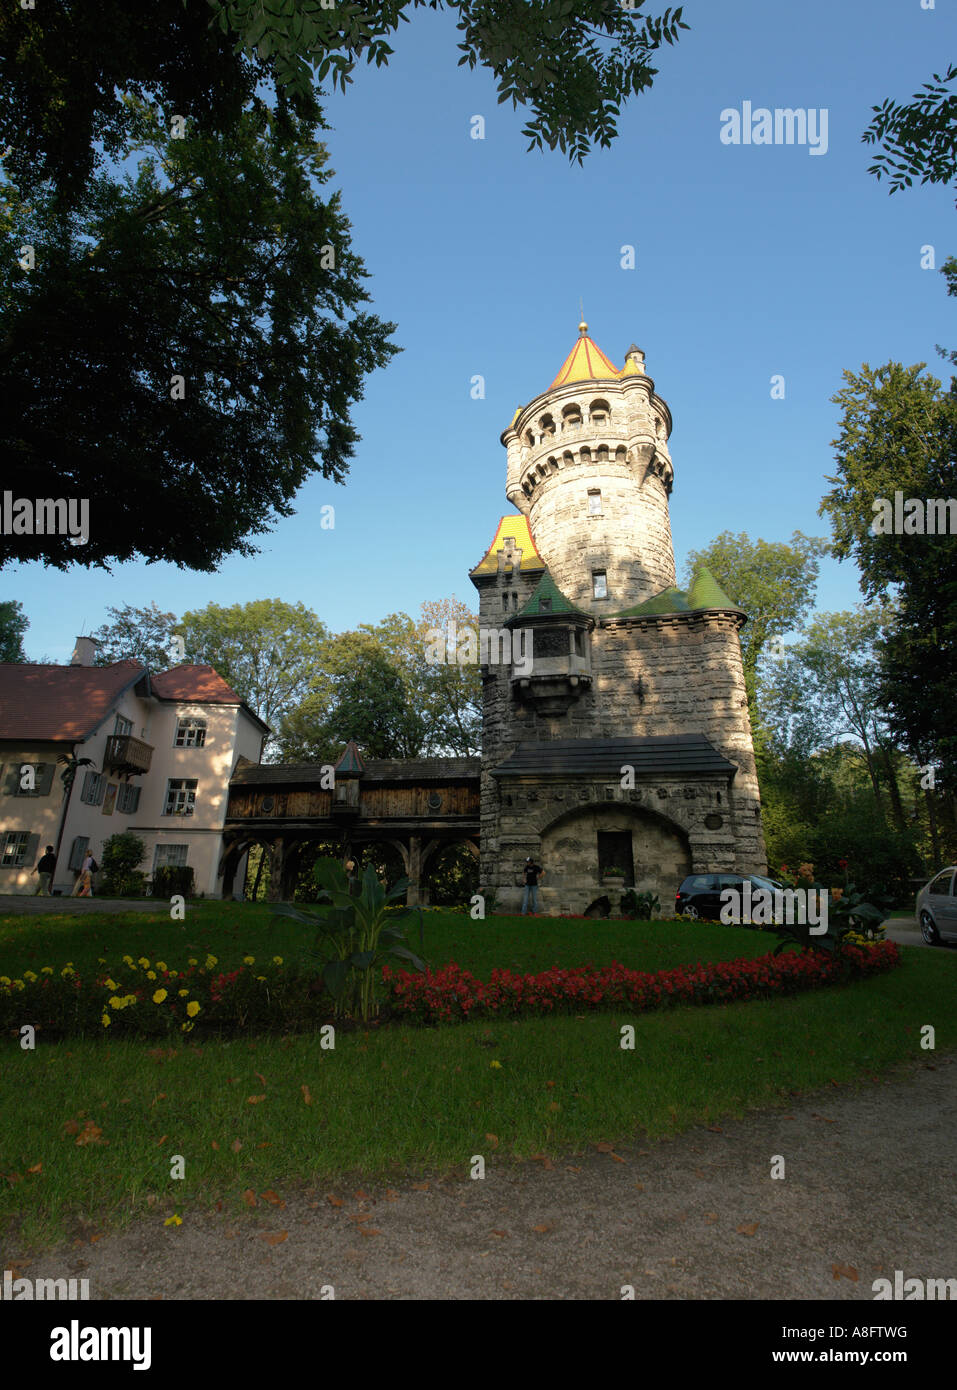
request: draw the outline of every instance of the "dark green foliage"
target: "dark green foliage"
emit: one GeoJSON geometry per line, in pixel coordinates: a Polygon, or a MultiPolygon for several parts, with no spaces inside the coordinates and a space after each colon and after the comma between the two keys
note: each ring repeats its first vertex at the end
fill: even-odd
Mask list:
{"type": "Polygon", "coordinates": [[[194,873],[192,867],[187,865],[160,865],[154,871],[152,885],[152,893],[155,898],[170,898],[177,895],[187,899],[194,895],[194,873]]]}
{"type": "Polygon", "coordinates": [[[154,671],[164,670],[173,663],[170,654],[176,618],[174,613],[161,611],[154,601],[147,607],[137,608],[129,604],[106,608],[113,621],[99,627],[92,635],[99,643],[94,664],[103,666],[127,659],[137,660],[154,671]]]}
{"type": "Polygon", "coordinates": [[[887,100],[871,109],[877,114],[861,139],[868,144],[883,143],[884,149],[867,171],[880,179],[887,177],[891,194],[912,184],[916,177],[922,183],[947,184],[957,179],[957,93],[949,89],[957,77],[957,65],[951,64],[943,75],[935,73],[931,82],[913,95],[910,106],[887,100]]]}
{"type": "Polygon", "coordinates": [[[658,895],[650,891],[637,892],[633,889],[629,889],[623,894],[620,904],[620,911],[623,916],[636,920],[653,920],[660,907],[658,895]]]}
{"type": "Polygon", "coordinates": [[[23,646],[23,638],[29,625],[28,620],[23,613],[21,604],[15,600],[0,601],[0,663],[21,663],[27,659],[23,646]]]}
{"type": "Polygon", "coordinates": [[[103,878],[97,889],[102,896],[139,897],[145,894],[146,875],[137,868],[146,854],[146,844],[132,830],[110,836],[104,843],[100,861],[103,878]]]}

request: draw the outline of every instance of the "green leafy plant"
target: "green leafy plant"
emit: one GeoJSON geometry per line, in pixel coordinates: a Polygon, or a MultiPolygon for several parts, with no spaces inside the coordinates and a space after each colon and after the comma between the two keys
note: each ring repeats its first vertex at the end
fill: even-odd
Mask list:
{"type": "Polygon", "coordinates": [[[161,865],[156,868],[153,876],[152,891],[154,897],[170,897],[177,895],[187,898],[194,896],[194,872],[192,867],[184,865],[161,865]]]}
{"type": "Polygon", "coordinates": [[[637,892],[633,889],[629,889],[621,897],[620,910],[624,916],[637,920],[652,920],[660,910],[660,901],[658,895],[650,891],[637,892]]]}
{"type": "MultiPolygon", "coordinates": [[[[317,928],[315,953],[322,961],[322,980],[335,1002],[335,1016],[358,1018],[365,1023],[379,1014],[378,986],[383,959],[391,956],[424,974],[426,963],[407,948],[404,929],[397,920],[417,910],[392,904],[405,895],[409,882],[404,878],[387,891],[377,878],[373,866],[367,865],[361,879],[349,880],[342,865],[335,859],[321,858],[315,864],[314,875],[321,891],[318,910],[305,912],[289,904],[278,905],[274,913],[317,928]]],[[[422,918],[419,913],[420,947],[423,942],[422,918]]]]}
{"type": "Polygon", "coordinates": [[[145,874],[137,868],[146,854],[145,842],[131,830],[113,835],[104,842],[101,858],[104,877],[99,891],[105,896],[139,897],[145,894],[145,874]]]}

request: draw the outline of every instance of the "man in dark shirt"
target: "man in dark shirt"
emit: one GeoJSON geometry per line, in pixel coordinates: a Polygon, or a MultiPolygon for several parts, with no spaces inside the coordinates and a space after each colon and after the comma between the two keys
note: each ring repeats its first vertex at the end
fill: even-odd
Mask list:
{"type": "Polygon", "coordinates": [[[35,895],[47,896],[51,895],[52,878],[56,868],[56,857],[53,845],[47,845],[45,854],[41,857],[36,866],[39,882],[35,895]]]}
{"type": "Polygon", "coordinates": [[[524,867],[524,892],[521,913],[526,915],[531,904],[531,915],[538,915],[540,910],[538,883],[540,877],[544,876],[544,869],[528,855],[524,867]]]}

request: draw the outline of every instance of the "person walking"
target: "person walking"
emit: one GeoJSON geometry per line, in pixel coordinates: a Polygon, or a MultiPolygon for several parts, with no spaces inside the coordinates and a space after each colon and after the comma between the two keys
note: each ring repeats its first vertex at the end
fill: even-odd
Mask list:
{"type": "Polygon", "coordinates": [[[524,890],[521,914],[526,915],[531,904],[531,915],[539,915],[540,909],[538,883],[544,877],[545,869],[533,860],[532,856],[528,856],[524,866],[524,890]]]}
{"type": "Polygon", "coordinates": [[[51,895],[53,877],[56,867],[56,857],[53,845],[47,845],[45,854],[41,857],[36,866],[39,882],[34,895],[45,896],[51,895]]]}
{"type": "Polygon", "coordinates": [[[87,851],[82,863],[80,872],[73,890],[72,896],[83,897],[93,897],[93,887],[92,876],[97,867],[96,862],[91,853],[87,851]]]}

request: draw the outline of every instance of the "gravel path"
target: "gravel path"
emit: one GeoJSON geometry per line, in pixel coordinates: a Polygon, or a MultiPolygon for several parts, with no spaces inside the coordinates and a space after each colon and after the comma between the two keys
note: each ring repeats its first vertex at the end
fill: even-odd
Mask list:
{"type": "Polygon", "coordinates": [[[620,1299],[622,1285],[633,1285],[636,1299],[806,1299],[871,1300],[873,1279],[902,1270],[904,1278],[957,1278],[957,1057],[931,1057],[859,1089],[828,1090],[795,1102],[787,1112],[765,1112],[613,1153],[596,1150],[547,1162],[489,1161],[484,1181],[459,1176],[397,1180],[394,1189],[352,1181],[294,1193],[285,1191],[281,1208],[261,1200],[243,1216],[185,1211],[182,1226],[164,1229],[161,1217],[90,1243],[88,1235],[61,1249],[18,1262],[18,1276],[89,1278],[91,1299],[317,1299],[331,1285],[336,1299],[620,1299]],[[785,1159],[784,1179],[769,1176],[774,1155],[785,1159]]]}

